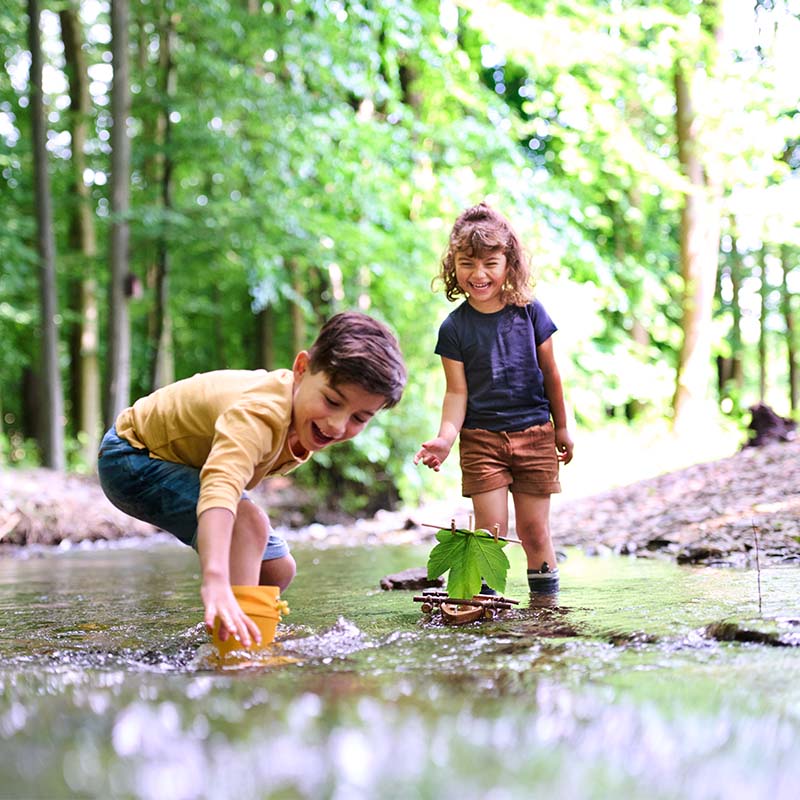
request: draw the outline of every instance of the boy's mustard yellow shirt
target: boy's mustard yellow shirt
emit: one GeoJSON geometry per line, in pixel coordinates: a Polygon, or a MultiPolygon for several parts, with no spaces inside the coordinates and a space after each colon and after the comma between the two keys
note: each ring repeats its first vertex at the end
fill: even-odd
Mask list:
{"type": "Polygon", "coordinates": [[[197,510],[198,516],[208,508],[226,508],[235,514],[243,490],[252,488],[267,476],[287,473],[310,458],[310,453],[295,455],[286,443],[292,418],[294,376],[290,369],[270,371],[224,370],[202,373],[166,386],[135,402],[133,406],[120,413],[115,424],[118,435],[136,448],[146,448],[154,458],[188,465],[200,469],[201,488],[197,510]]]}

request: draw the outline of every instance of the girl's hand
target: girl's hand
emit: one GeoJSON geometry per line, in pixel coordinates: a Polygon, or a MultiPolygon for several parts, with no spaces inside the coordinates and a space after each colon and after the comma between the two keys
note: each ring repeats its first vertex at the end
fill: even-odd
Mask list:
{"type": "Polygon", "coordinates": [[[210,634],[213,630],[215,618],[219,617],[221,621],[219,632],[220,641],[226,641],[229,635],[233,635],[236,640],[241,642],[244,647],[249,647],[254,640],[256,644],[261,644],[261,635],[257,626],[241,609],[230,586],[226,581],[211,578],[204,581],[200,591],[205,610],[205,625],[210,634]]]}
{"type": "Polygon", "coordinates": [[[442,464],[449,454],[452,446],[444,437],[437,437],[422,444],[421,448],[414,457],[413,462],[415,465],[421,463],[438,472],[442,464]]]}
{"type": "Polygon", "coordinates": [[[574,445],[567,428],[555,428],[555,438],[558,461],[567,464],[572,460],[574,445]]]}

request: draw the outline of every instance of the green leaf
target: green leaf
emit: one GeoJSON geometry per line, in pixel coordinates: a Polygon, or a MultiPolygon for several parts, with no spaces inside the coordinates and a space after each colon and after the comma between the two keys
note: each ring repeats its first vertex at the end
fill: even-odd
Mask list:
{"type": "Polygon", "coordinates": [[[482,576],[486,583],[497,591],[503,593],[506,587],[506,576],[510,565],[507,557],[502,548],[505,546],[505,542],[497,541],[489,534],[484,538],[477,530],[472,543],[472,550],[482,576]]]}
{"type": "Polygon", "coordinates": [[[447,591],[450,596],[460,598],[469,598],[480,592],[481,582],[481,573],[476,561],[465,555],[461,559],[452,564],[449,573],[447,583],[447,591]]]}
{"type": "Polygon", "coordinates": [[[428,566],[428,578],[433,579],[449,571],[447,582],[448,595],[455,597],[468,598],[480,592],[482,579],[499,592],[504,592],[506,584],[506,574],[509,567],[509,562],[503,550],[505,542],[496,541],[487,531],[468,531],[459,529],[454,532],[445,530],[439,531],[436,535],[438,542],[429,555],[428,566]]]}
{"type": "Polygon", "coordinates": [[[450,569],[453,564],[461,558],[459,552],[462,547],[462,543],[461,539],[448,533],[446,538],[440,539],[440,543],[436,545],[429,555],[428,565],[428,579],[432,580],[442,575],[450,569]]]}

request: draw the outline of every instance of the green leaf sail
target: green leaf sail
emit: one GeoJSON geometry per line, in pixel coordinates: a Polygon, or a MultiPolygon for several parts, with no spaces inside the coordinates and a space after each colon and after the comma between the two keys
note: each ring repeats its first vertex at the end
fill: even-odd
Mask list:
{"type": "Polygon", "coordinates": [[[480,591],[482,579],[486,581],[491,587],[502,593],[506,585],[506,574],[509,567],[508,559],[502,549],[506,542],[495,541],[491,535],[484,531],[466,531],[461,529],[454,531],[440,530],[436,535],[438,542],[429,555],[428,566],[428,578],[433,579],[449,571],[447,583],[448,594],[453,597],[469,598],[480,591]]]}
{"type": "Polygon", "coordinates": [[[471,546],[482,577],[490,587],[502,594],[506,587],[506,576],[510,565],[507,557],[503,550],[504,542],[497,542],[491,537],[487,538],[477,535],[472,538],[471,546]]]}
{"type": "Polygon", "coordinates": [[[460,559],[459,551],[462,547],[463,543],[462,537],[452,536],[448,534],[447,538],[439,542],[430,553],[428,561],[428,578],[432,580],[442,575],[450,569],[453,563],[460,559]]]}

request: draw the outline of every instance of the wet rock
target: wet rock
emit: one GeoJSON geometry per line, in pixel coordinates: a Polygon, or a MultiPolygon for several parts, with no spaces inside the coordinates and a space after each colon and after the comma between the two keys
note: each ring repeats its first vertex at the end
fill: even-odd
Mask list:
{"type": "Polygon", "coordinates": [[[693,564],[704,563],[711,560],[718,561],[723,560],[727,552],[719,548],[703,544],[686,547],[677,554],[676,559],[679,564],[693,564]]]}
{"type": "Polygon", "coordinates": [[[608,557],[613,555],[613,549],[605,544],[588,544],[583,548],[586,555],[593,557],[608,557]]]}
{"type": "Polygon", "coordinates": [[[410,568],[397,573],[385,576],[380,581],[380,587],[384,590],[415,590],[434,587],[440,587],[444,586],[444,580],[440,577],[432,580],[427,577],[427,567],[420,567],[418,568],[410,568]]]}
{"type": "Polygon", "coordinates": [[[657,643],[659,639],[656,635],[647,633],[643,631],[622,632],[614,631],[609,634],[608,639],[609,643],[616,647],[640,646],[657,643]]]}
{"type": "Polygon", "coordinates": [[[792,617],[775,617],[773,618],[759,618],[739,620],[724,620],[710,624],[705,630],[705,635],[719,641],[734,642],[755,643],[773,646],[792,647],[800,647],[800,618],[792,617]]]}
{"type": "Polygon", "coordinates": [[[656,536],[645,543],[645,549],[652,551],[674,548],[678,543],[669,538],[656,536]]]}

